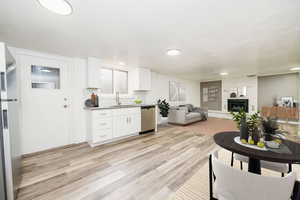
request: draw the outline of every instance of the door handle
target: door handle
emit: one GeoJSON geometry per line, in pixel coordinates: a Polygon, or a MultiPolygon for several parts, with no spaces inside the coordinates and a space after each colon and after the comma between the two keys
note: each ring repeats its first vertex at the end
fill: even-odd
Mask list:
{"type": "Polygon", "coordinates": [[[3,72],[0,73],[1,85],[1,89],[2,91],[6,91],[6,86],[5,73],[3,72]]]}

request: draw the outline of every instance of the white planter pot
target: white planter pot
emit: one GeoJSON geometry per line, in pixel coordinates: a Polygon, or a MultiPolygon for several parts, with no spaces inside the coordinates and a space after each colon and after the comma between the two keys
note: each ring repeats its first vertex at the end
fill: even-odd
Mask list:
{"type": "Polygon", "coordinates": [[[160,124],[164,124],[168,123],[168,117],[164,117],[160,116],[160,124]]]}

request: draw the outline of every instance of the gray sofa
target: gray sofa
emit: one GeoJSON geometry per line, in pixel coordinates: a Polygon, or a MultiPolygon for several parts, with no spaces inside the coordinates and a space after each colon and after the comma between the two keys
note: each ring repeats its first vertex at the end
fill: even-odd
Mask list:
{"type": "Polygon", "coordinates": [[[186,125],[195,122],[205,120],[207,120],[208,114],[208,110],[203,108],[195,107],[194,106],[190,104],[185,104],[187,105],[181,105],[177,107],[170,107],[168,118],[168,122],[171,123],[175,124],[186,125]]]}

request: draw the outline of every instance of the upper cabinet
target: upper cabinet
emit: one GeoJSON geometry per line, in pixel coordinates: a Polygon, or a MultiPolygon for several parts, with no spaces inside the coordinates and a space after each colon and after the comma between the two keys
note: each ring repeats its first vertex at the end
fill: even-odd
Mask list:
{"type": "Polygon", "coordinates": [[[87,88],[101,88],[101,60],[96,58],[89,57],[88,59],[87,72],[87,88]]]}
{"type": "Polygon", "coordinates": [[[134,83],[133,86],[133,90],[138,91],[147,91],[151,90],[151,71],[149,69],[143,68],[136,68],[133,72],[134,83]]]}

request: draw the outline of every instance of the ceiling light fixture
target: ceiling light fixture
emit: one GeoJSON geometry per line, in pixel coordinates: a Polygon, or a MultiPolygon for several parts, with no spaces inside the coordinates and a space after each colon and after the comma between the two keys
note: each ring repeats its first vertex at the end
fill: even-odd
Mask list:
{"type": "Polygon", "coordinates": [[[172,56],[176,56],[181,54],[181,51],[177,49],[169,49],[171,50],[167,50],[167,55],[172,56]]]}
{"type": "Polygon", "coordinates": [[[41,4],[40,5],[49,10],[55,13],[62,15],[70,15],[73,11],[71,4],[69,3],[65,0],[39,0],[37,1],[41,4]]]}
{"type": "Polygon", "coordinates": [[[221,76],[225,76],[229,74],[226,72],[221,72],[220,74],[221,76]]]}
{"type": "Polygon", "coordinates": [[[300,67],[294,67],[289,69],[292,71],[300,71],[300,67]]]}

